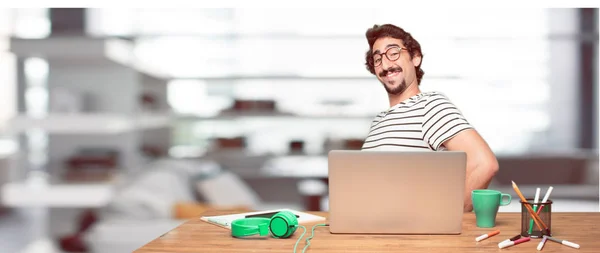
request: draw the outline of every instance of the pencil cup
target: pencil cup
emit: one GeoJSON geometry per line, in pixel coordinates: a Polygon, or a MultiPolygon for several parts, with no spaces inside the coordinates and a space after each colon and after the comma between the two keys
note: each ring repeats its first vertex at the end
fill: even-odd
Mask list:
{"type": "Polygon", "coordinates": [[[550,200],[543,202],[539,202],[535,205],[533,199],[527,199],[527,202],[521,201],[521,236],[525,236],[533,238],[542,238],[544,235],[551,236],[551,225],[552,201],[550,200]],[[538,215],[542,222],[543,223],[536,223],[534,220],[527,207],[527,205],[538,215]],[[544,224],[547,228],[547,231],[544,226],[544,224]]]}

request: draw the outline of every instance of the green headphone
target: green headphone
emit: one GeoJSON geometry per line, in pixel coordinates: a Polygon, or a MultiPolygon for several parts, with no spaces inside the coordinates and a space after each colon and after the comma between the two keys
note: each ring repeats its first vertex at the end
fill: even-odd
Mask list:
{"type": "Polygon", "coordinates": [[[233,237],[244,237],[258,234],[261,236],[266,236],[270,232],[273,237],[278,238],[288,238],[298,229],[298,221],[295,215],[289,211],[281,211],[270,218],[262,218],[258,217],[246,218],[234,220],[231,224],[231,232],[233,237]]]}

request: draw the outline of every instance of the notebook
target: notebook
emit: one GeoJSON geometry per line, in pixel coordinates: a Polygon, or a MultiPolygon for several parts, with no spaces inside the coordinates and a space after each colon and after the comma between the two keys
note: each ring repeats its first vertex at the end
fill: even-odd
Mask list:
{"type": "Polygon", "coordinates": [[[215,216],[202,216],[200,219],[204,221],[224,228],[231,229],[231,222],[238,219],[254,217],[259,217],[270,218],[278,212],[283,211],[289,211],[295,214],[298,220],[298,224],[310,223],[314,222],[325,221],[326,217],[319,216],[307,213],[289,209],[272,209],[274,210],[269,210],[253,212],[249,212],[234,214],[215,216]]]}

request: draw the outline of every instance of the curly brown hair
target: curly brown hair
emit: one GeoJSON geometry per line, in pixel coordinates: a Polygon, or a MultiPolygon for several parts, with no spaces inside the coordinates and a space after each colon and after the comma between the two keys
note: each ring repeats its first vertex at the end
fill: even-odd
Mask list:
{"type": "Polygon", "coordinates": [[[421,65],[423,56],[419,42],[412,37],[412,35],[401,28],[391,24],[385,24],[383,25],[375,25],[371,28],[367,30],[366,35],[365,33],[369,45],[369,49],[366,53],[365,57],[366,63],[365,63],[367,70],[371,73],[375,75],[375,72],[373,64],[373,52],[372,54],[373,45],[377,39],[387,37],[391,37],[397,39],[401,39],[410,54],[411,58],[415,56],[421,56],[421,62],[416,68],[416,76],[419,85],[424,75],[424,71],[421,69],[421,65]]]}

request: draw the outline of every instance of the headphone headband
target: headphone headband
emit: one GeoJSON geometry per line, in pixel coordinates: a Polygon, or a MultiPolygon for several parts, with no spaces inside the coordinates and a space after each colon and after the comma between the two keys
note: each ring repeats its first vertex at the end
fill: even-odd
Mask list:
{"type": "Polygon", "coordinates": [[[232,236],[237,237],[251,236],[252,235],[259,234],[260,236],[264,236],[268,235],[269,230],[269,226],[271,219],[265,218],[245,218],[243,219],[234,220],[231,224],[232,236]]]}

